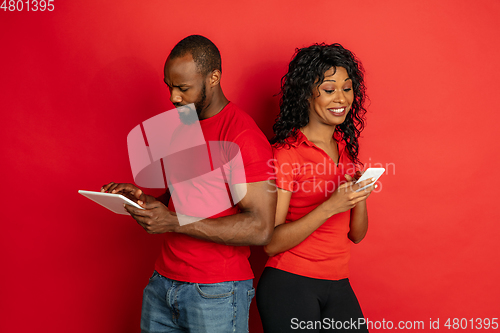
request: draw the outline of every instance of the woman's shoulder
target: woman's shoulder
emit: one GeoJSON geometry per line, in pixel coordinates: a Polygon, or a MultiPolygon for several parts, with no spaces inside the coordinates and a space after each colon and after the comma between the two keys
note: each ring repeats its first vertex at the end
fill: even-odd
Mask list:
{"type": "Polygon", "coordinates": [[[283,140],[275,143],[272,146],[274,151],[275,150],[285,150],[296,149],[303,143],[307,141],[307,139],[303,133],[299,130],[293,132],[287,137],[283,140]]]}
{"type": "Polygon", "coordinates": [[[288,162],[296,161],[300,160],[301,156],[299,151],[298,150],[298,146],[293,144],[290,142],[285,141],[284,143],[276,143],[272,145],[272,148],[274,159],[278,161],[279,162],[290,161],[288,162]]]}

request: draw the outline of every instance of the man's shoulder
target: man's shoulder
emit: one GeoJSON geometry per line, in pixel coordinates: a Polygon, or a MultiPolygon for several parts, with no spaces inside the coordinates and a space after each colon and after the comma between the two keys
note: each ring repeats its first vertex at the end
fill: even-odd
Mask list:
{"type": "Polygon", "coordinates": [[[255,122],[253,118],[246,112],[233,102],[231,102],[227,105],[228,109],[228,115],[232,120],[240,122],[240,121],[250,126],[255,126],[258,130],[258,127],[255,122]]]}
{"type": "Polygon", "coordinates": [[[254,137],[257,139],[263,139],[267,140],[263,132],[258,126],[255,121],[250,115],[235,104],[230,102],[227,107],[229,107],[226,116],[228,120],[227,125],[228,129],[232,134],[235,139],[240,138],[254,137]]]}

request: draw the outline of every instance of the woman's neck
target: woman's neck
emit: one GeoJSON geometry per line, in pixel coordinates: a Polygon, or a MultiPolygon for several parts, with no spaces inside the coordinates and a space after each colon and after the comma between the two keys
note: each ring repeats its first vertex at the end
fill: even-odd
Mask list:
{"type": "Polygon", "coordinates": [[[314,143],[321,143],[327,145],[334,141],[333,136],[336,126],[334,126],[318,123],[309,122],[308,124],[300,129],[305,136],[306,136],[308,140],[314,143]]]}

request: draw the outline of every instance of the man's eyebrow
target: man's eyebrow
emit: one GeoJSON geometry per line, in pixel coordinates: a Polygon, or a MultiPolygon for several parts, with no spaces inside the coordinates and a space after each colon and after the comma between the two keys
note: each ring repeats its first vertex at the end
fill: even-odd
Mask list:
{"type": "MultiPolygon", "coordinates": [[[[180,88],[181,87],[188,87],[189,85],[190,84],[183,83],[182,84],[176,85],[172,85],[172,87],[180,88]]],[[[167,83],[167,86],[170,86],[165,79],[163,80],[166,85],[167,83]]]]}

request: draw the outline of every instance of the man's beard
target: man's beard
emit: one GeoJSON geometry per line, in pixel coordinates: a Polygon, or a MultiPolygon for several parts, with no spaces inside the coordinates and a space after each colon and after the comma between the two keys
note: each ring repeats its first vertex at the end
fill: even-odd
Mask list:
{"type": "MultiPolygon", "coordinates": [[[[194,104],[195,109],[193,110],[192,108],[188,108],[188,110],[184,110],[181,112],[179,112],[179,116],[182,123],[188,125],[192,124],[199,120],[199,116],[203,110],[206,98],[206,88],[204,83],[202,89],[200,96],[200,97],[194,104]]],[[[176,107],[180,107],[177,104],[176,107]]]]}

